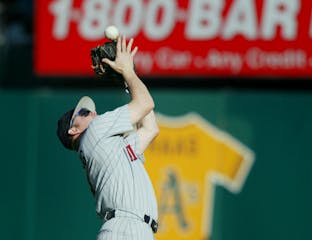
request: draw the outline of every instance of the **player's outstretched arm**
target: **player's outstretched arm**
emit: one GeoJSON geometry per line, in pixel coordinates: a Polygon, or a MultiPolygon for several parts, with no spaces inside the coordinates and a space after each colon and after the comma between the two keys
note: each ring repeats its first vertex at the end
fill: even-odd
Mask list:
{"type": "Polygon", "coordinates": [[[117,43],[116,57],[115,61],[111,61],[108,59],[103,59],[103,63],[104,62],[108,64],[116,71],[123,75],[124,78],[127,83],[130,92],[131,100],[129,104],[130,118],[132,124],[135,124],[142,120],[143,118],[153,110],[154,106],[154,102],[147,88],[143,82],[139,78],[136,74],[134,70],[134,66],[133,59],[138,49],[137,47],[132,49],[133,39],[131,38],[127,46],[125,36],[118,38],[117,43]]]}
{"type": "Polygon", "coordinates": [[[154,112],[152,111],[142,119],[139,123],[138,129],[137,132],[139,139],[139,153],[143,154],[145,150],[153,140],[159,133],[159,129],[154,112]]]}

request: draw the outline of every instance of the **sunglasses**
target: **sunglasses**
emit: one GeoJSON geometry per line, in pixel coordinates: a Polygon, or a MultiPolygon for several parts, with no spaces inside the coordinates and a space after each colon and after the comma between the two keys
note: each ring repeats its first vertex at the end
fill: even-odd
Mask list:
{"type": "Polygon", "coordinates": [[[72,127],[75,120],[77,116],[83,116],[85,117],[89,115],[91,111],[85,108],[81,108],[73,117],[70,122],[70,127],[68,128],[71,128],[72,127]]]}

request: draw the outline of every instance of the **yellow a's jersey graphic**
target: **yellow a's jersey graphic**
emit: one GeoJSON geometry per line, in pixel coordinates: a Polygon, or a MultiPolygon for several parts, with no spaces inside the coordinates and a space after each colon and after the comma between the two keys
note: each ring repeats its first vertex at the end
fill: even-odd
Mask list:
{"type": "Polygon", "coordinates": [[[253,152],[226,133],[221,131],[199,116],[195,114],[189,114],[185,116],[172,118],[163,116],[158,114],[157,117],[160,128],[160,134],[150,146],[145,153],[147,161],[146,166],[153,182],[158,200],[159,210],[159,221],[160,225],[157,237],[158,240],[187,239],[193,240],[206,238],[210,236],[213,213],[212,209],[213,203],[214,184],[218,184],[223,186],[234,193],[240,190],[253,162],[254,157],[253,152]]]}

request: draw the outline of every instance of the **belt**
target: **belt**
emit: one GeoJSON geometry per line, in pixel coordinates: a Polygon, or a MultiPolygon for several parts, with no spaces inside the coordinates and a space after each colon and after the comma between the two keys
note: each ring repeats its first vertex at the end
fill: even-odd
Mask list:
{"type": "MultiPolygon", "coordinates": [[[[153,219],[149,216],[148,215],[144,215],[143,219],[145,223],[149,225],[152,229],[153,233],[156,233],[158,228],[158,223],[153,219]]],[[[110,210],[108,210],[105,212],[103,220],[106,221],[107,221],[115,217],[116,215],[116,210],[114,209],[110,210]]],[[[134,214],[132,214],[136,216],[138,215],[134,214]]]]}

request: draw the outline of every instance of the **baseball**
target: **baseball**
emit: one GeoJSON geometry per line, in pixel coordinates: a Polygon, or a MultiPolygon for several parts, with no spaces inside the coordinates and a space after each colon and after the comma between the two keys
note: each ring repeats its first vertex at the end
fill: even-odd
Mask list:
{"type": "Polygon", "coordinates": [[[113,41],[117,39],[119,35],[119,32],[116,26],[112,25],[110,26],[109,26],[106,28],[104,33],[106,38],[111,40],[113,41]]]}

